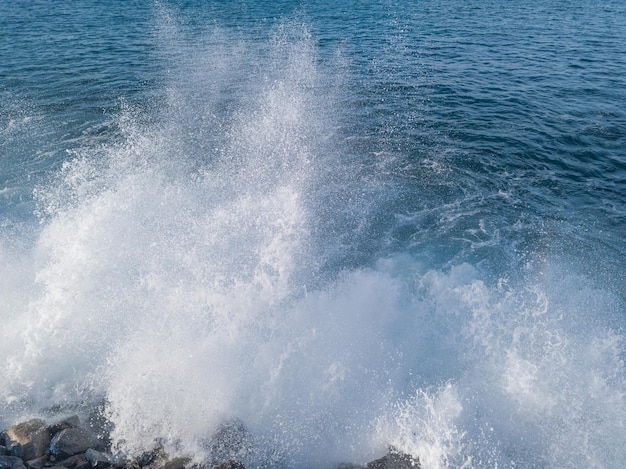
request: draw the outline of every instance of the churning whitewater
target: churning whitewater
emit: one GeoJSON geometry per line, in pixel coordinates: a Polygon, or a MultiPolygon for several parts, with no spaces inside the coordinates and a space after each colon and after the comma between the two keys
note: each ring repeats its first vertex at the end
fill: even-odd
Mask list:
{"type": "MultiPolygon", "coordinates": [[[[394,447],[419,459],[423,468],[548,467],[626,467],[624,303],[616,289],[593,278],[572,252],[551,247],[552,241],[568,236],[569,225],[561,218],[546,226],[544,214],[519,210],[522,189],[486,190],[488,182],[452,165],[442,143],[412,160],[393,136],[402,129],[366,133],[395,108],[378,100],[378,117],[367,117],[357,59],[346,44],[323,50],[305,20],[281,20],[266,34],[212,26],[195,35],[183,28],[175,11],[158,5],[153,33],[159,46],[154,52],[163,71],[148,105],[118,98],[118,110],[99,128],[67,142],[64,156],[32,185],[32,216],[0,218],[0,423],[3,428],[32,416],[51,418],[99,409],[111,424],[113,451],[134,456],[161,444],[168,452],[201,462],[211,458],[208,440],[224,422],[240,421],[252,437],[250,449],[241,456],[246,467],[335,467],[342,462],[366,463],[394,447]]],[[[46,114],[29,117],[26,104],[3,125],[4,151],[29,133],[32,139],[45,133],[46,114]]]]}

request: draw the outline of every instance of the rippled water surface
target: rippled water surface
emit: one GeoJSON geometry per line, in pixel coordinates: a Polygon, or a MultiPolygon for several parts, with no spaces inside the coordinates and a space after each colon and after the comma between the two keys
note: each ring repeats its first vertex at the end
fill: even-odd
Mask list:
{"type": "Polygon", "coordinates": [[[255,442],[242,457],[249,467],[332,467],[342,461],[366,463],[393,445],[420,458],[424,467],[623,467],[625,463],[626,375],[623,362],[626,289],[626,6],[620,1],[370,1],[347,5],[332,2],[92,1],[47,2],[0,2],[0,319],[0,423],[4,426],[34,414],[53,419],[55,411],[87,413],[100,402],[113,425],[113,450],[129,455],[150,449],[158,440],[170,451],[204,461],[214,458],[206,442],[224,420],[240,419],[255,442]]]}

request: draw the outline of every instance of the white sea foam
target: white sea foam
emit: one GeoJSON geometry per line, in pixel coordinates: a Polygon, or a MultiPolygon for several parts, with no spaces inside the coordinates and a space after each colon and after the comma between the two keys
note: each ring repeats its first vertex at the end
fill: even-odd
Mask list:
{"type": "Polygon", "coordinates": [[[393,198],[393,187],[375,173],[362,178],[342,161],[341,142],[334,137],[333,100],[309,35],[302,27],[286,26],[268,45],[229,43],[220,32],[189,61],[171,18],[166,28],[173,44],[165,54],[176,66],[161,117],[143,125],[130,108],[119,119],[126,136],[121,142],[79,150],[37,194],[41,219],[34,246],[17,248],[6,242],[1,245],[0,308],[3,324],[0,347],[0,422],[5,425],[30,414],[83,410],[104,399],[115,450],[131,454],[151,449],[157,440],[171,452],[202,459],[209,458],[207,440],[225,420],[240,419],[252,435],[253,447],[245,456],[248,466],[323,467],[342,461],[365,462],[383,454],[389,445],[420,458],[423,468],[468,467],[623,467],[626,463],[623,426],[626,413],[622,334],[605,319],[618,316],[619,300],[564,269],[556,259],[544,258],[541,269],[498,282],[467,262],[444,270],[420,265],[408,253],[386,254],[366,266],[333,268],[331,259],[370,225],[371,195],[384,186],[393,198]]]}

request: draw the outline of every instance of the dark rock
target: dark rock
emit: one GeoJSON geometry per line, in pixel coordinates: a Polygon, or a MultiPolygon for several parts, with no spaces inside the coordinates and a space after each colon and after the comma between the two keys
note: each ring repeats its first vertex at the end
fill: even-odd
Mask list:
{"type": "Polygon", "coordinates": [[[0,446],[0,456],[3,456],[8,454],[8,450],[5,446],[1,445],[0,446]]]}
{"type": "Polygon", "coordinates": [[[85,427],[89,428],[98,438],[103,443],[104,447],[109,448],[111,444],[110,437],[111,432],[114,426],[110,420],[107,417],[105,409],[105,403],[103,402],[97,405],[87,417],[85,427]]]}
{"type": "Polygon", "coordinates": [[[418,460],[415,459],[411,456],[398,451],[394,448],[390,448],[389,452],[383,457],[374,461],[369,462],[366,467],[369,469],[418,469],[421,467],[418,460]]]}
{"type": "Polygon", "coordinates": [[[86,462],[78,464],[74,469],[91,469],[90,463],[86,460],[84,461],[86,462]]]}
{"type": "Polygon", "coordinates": [[[126,459],[115,465],[115,469],[140,469],[143,467],[138,464],[136,460],[132,460],[126,459]]]}
{"type": "Polygon", "coordinates": [[[43,456],[47,449],[50,442],[50,436],[43,420],[39,419],[33,419],[28,421],[15,425],[6,430],[4,434],[5,445],[11,455],[21,458],[23,460],[30,460],[43,456]]]}
{"type": "Polygon", "coordinates": [[[159,469],[184,469],[191,463],[191,459],[189,458],[178,457],[165,462],[159,469]]]}
{"type": "Polygon", "coordinates": [[[24,465],[22,460],[18,457],[14,456],[8,456],[0,456],[0,469],[27,469],[24,465]]]}
{"type": "Polygon", "coordinates": [[[101,452],[97,451],[93,449],[89,449],[85,452],[85,456],[91,465],[92,468],[99,469],[103,469],[107,467],[111,466],[111,459],[105,454],[101,452]]]}
{"type": "Polygon", "coordinates": [[[80,427],[80,420],[77,415],[73,415],[62,420],[52,424],[48,426],[49,435],[53,436],[65,429],[72,428],[76,428],[80,427]]]}
{"type": "Polygon", "coordinates": [[[146,452],[139,456],[135,461],[139,467],[149,466],[153,463],[158,460],[162,460],[166,459],[165,452],[161,446],[157,446],[153,451],[146,452]]]}
{"type": "Polygon", "coordinates": [[[84,452],[88,449],[102,449],[102,445],[96,436],[89,430],[83,427],[76,428],[67,428],[62,430],[54,436],[50,445],[50,450],[52,454],[60,458],[66,458],[84,452]]]}
{"type": "Polygon", "coordinates": [[[55,462],[56,466],[60,466],[69,469],[91,469],[91,466],[89,462],[86,458],[84,454],[79,454],[72,456],[61,461],[55,462]]]}
{"type": "Polygon", "coordinates": [[[48,456],[41,456],[41,457],[34,459],[28,460],[26,463],[27,468],[30,469],[42,469],[49,460],[48,456]]]}
{"type": "Polygon", "coordinates": [[[116,463],[113,469],[162,469],[167,465],[172,465],[174,468],[187,466],[191,461],[189,458],[175,458],[170,460],[167,454],[159,444],[153,450],[142,453],[140,456],[129,459],[125,459],[116,463]]]}
{"type": "Polygon", "coordinates": [[[215,467],[214,469],[245,469],[245,466],[239,462],[234,460],[229,460],[215,467]]]}

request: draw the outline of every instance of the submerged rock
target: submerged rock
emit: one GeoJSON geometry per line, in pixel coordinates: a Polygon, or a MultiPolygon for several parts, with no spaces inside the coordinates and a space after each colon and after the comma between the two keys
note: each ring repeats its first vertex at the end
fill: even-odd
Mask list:
{"type": "Polygon", "coordinates": [[[43,420],[39,419],[31,419],[31,420],[15,425],[6,430],[4,434],[4,442],[7,449],[12,456],[18,457],[25,461],[41,457],[48,449],[50,442],[50,435],[43,420]]]}

